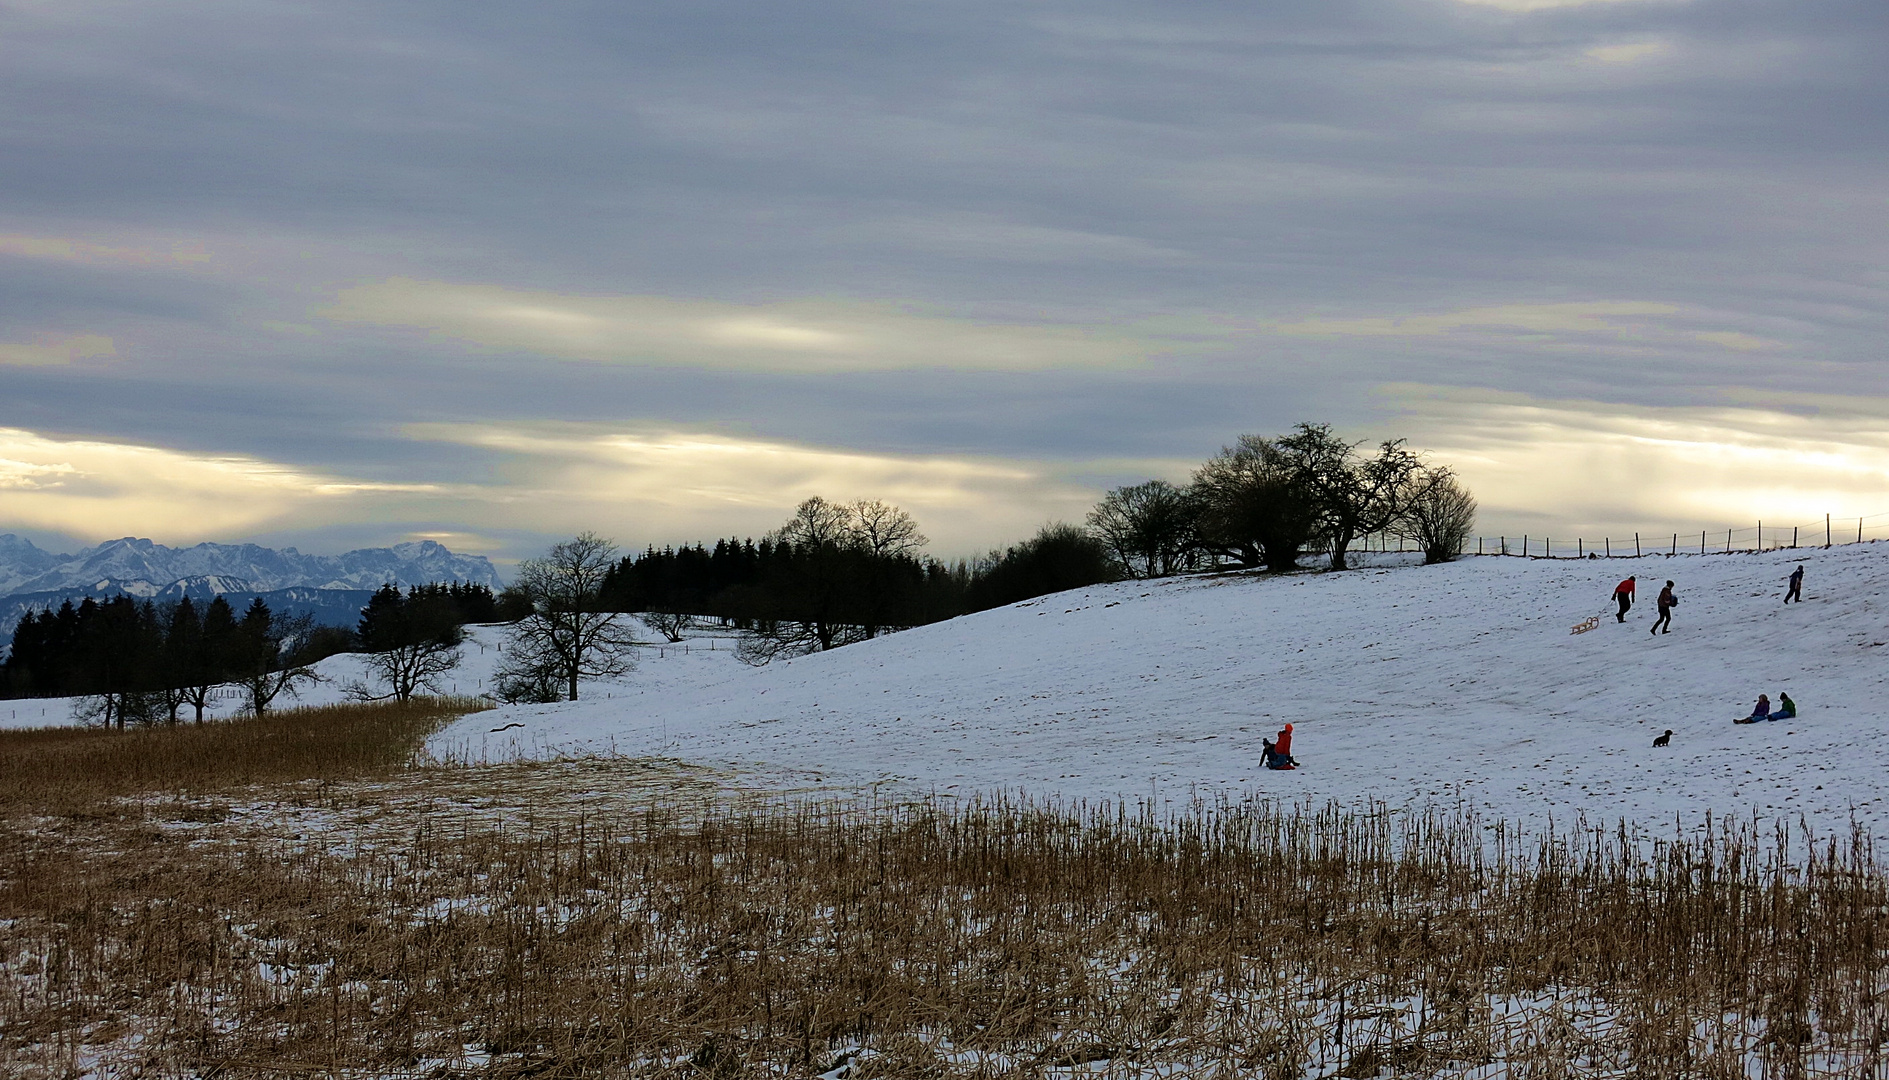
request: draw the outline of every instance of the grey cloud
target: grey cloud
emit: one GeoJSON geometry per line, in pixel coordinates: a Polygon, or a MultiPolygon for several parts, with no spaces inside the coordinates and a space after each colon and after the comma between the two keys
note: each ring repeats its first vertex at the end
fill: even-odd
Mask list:
{"type": "Polygon", "coordinates": [[[0,5],[0,233],[82,245],[80,258],[0,243],[0,343],[109,337],[113,360],[6,370],[0,424],[257,457],[389,482],[408,476],[456,483],[504,459],[400,438],[408,422],[655,421],[888,453],[1007,454],[1039,460],[1189,459],[1244,430],[1276,430],[1301,417],[1332,418],[1367,432],[1399,421],[1371,388],[1395,380],[1572,399],[1689,407],[1729,393],[1889,393],[1878,357],[1885,310],[1885,14],[1880,2],[1627,0],[1516,13],[1449,0],[1321,0],[1156,10],[1129,4],[578,4],[512,8],[454,3],[70,3],[0,5]],[[787,310],[814,303],[921,310],[951,324],[1165,328],[1156,362],[1002,371],[689,370],[631,359],[600,368],[562,362],[545,342],[514,338],[480,346],[321,317],[340,293],[396,278],[477,283],[495,290],[787,310]],[[1600,302],[1666,305],[1691,314],[1642,339],[1468,327],[1420,337],[1278,333],[1303,322],[1417,319],[1476,309],[1600,302]],[[209,257],[191,264],[110,256],[178,244],[209,257]]]}

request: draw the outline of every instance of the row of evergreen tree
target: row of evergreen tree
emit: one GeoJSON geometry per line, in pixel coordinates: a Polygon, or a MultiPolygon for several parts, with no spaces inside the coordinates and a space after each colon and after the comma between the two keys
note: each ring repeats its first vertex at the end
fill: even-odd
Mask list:
{"type": "Polygon", "coordinates": [[[28,612],[18,621],[6,662],[0,666],[0,694],[10,697],[86,696],[95,722],[117,727],[154,720],[176,722],[180,711],[189,707],[199,723],[215,694],[234,691],[246,710],[260,715],[285,691],[310,677],[308,666],[335,652],[394,649],[414,637],[439,637],[463,623],[500,621],[521,616],[516,600],[503,601],[480,583],[416,585],[406,595],[389,585],[372,597],[357,628],[317,626],[306,616],[284,616],[258,597],[239,616],[222,595],[201,604],[188,598],[162,605],[124,595],[64,602],[59,608],[28,612]]]}
{"type": "Polygon", "coordinates": [[[977,559],[947,563],[920,553],[925,538],[905,511],[875,500],[842,505],[817,497],[804,501],[784,526],[758,542],[734,538],[679,548],[648,549],[613,565],[599,592],[598,605],[606,610],[652,613],[651,624],[675,637],[681,624],[665,616],[715,617],[745,630],[744,645],[751,660],[833,647],[882,633],[1120,577],[1113,558],[1099,539],[1072,525],[1049,525],[1031,539],[977,559]]]}

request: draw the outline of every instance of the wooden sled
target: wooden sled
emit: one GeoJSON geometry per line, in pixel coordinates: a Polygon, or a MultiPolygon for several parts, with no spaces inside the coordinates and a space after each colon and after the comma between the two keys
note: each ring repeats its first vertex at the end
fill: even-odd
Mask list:
{"type": "Polygon", "coordinates": [[[1576,635],[1585,633],[1597,628],[1601,620],[1597,615],[1586,619],[1572,627],[1570,633],[1576,635]]]}

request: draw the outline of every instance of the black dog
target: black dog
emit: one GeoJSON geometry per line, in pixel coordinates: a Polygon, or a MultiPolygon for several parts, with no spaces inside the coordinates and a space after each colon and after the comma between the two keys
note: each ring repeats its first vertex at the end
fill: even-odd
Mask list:
{"type": "Polygon", "coordinates": [[[1652,746],[1659,747],[1665,747],[1669,745],[1673,730],[1667,729],[1664,734],[1655,738],[1652,746]]]}

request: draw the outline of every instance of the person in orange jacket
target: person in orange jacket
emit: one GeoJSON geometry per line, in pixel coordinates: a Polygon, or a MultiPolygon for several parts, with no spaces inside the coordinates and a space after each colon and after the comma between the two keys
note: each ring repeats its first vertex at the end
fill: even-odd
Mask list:
{"type": "Polygon", "coordinates": [[[1636,577],[1630,576],[1618,584],[1615,589],[1613,595],[1618,604],[1617,622],[1624,623],[1624,618],[1632,606],[1634,600],[1636,577]]]}
{"type": "Polygon", "coordinates": [[[1265,764],[1268,769],[1287,770],[1294,768],[1296,764],[1290,754],[1291,739],[1293,728],[1293,724],[1287,723],[1279,734],[1276,742],[1268,744],[1265,764]]]}

